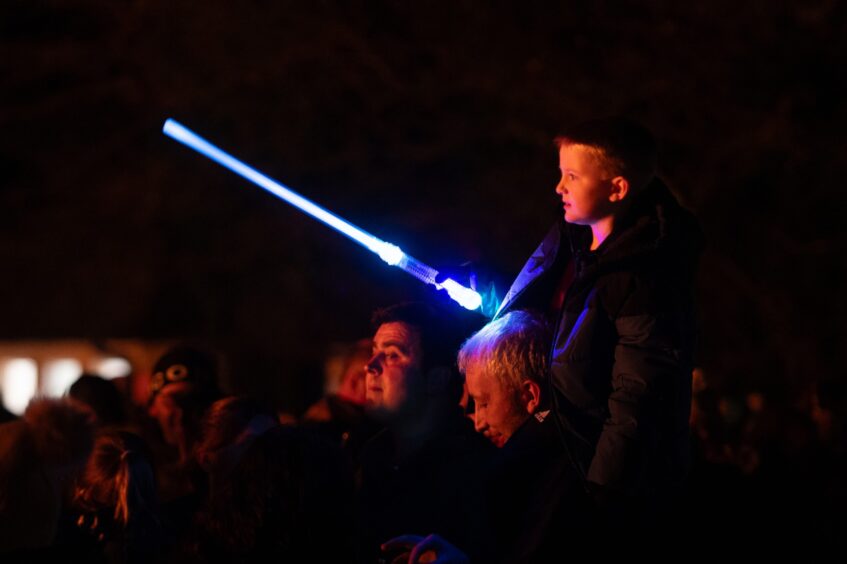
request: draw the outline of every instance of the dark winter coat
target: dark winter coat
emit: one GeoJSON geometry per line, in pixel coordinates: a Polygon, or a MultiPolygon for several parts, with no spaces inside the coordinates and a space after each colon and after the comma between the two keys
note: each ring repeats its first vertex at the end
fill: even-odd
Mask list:
{"type": "Polygon", "coordinates": [[[555,424],[546,410],[529,418],[498,451],[486,476],[487,493],[483,507],[488,535],[485,544],[477,548],[471,555],[471,562],[514,563],[557,562],[564,550],[583,550],[590,524],[591,505],[579,478],[562,447],[555,424]]]}
{"type": "Polygon", "coordinates": [[[595,251],[589,251],[592,236],[590,228],[561,222],[550,231],[516,278],[497,315],[519,307],[548,310],[552,294],[561,280],[569,261],[573,261],[574,279],[568,288],[561,310],[549,313],[556,329],[550,357],[553,410],[571,460],[588,486],[646,499],[680,485],[688,466],[688,420],[690,408],[692,357],[694,328],[692,282],[701,244],[701,233],[693,217],[678,204],[665,185],[656,179],[635,197],[626,215],[617,219],[613,232],[595,251]]]}

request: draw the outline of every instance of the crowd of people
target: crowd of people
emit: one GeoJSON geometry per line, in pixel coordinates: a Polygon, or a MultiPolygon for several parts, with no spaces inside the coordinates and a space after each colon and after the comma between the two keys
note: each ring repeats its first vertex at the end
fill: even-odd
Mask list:
{"type": "MultiPolygon", "coordinates": [[[[293,422],[256,398],[223,394],[213,354],[185,346],[169,350],[155,365],[146,406],[131,406],[112,383],[90,374],[80,378],[62,400],[34,399],[22,418],[0,425],[0,554],[114,562],[552,562],[587,552],[657,550],[706,522],[694,520],[692,505],[705,503],[691,493],[692,468],[732,466],[750,474],[770,466],[749,453],[710,450],[716,438],[704,388],[692,383],[695,325],[692,283],[702,240],[696,223],[656,175],[655,144],[644,128],[615,117],[581,124],[558,138],[563,215],[518,275],[493,320],[472,330],[440,305],[406,302],[375,311],[372,337],[351,347],[341,386],[293,422]]],[[[693,473],[703,484],[713,478],[693,473]]]]}

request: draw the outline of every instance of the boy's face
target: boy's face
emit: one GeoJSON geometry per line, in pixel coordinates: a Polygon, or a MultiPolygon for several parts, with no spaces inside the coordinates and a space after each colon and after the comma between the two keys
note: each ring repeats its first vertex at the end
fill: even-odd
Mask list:
{"type": "Polygon", "coordinates": [[[555,190],[560,195],[564,206],[565,220],[570,223],[591,226],[612,217],[614,211],[611,199],[613,191],[613,185],[609,176],[599,164],[591,149],[583,145],[562,145],[559,150],[561,178],[555,190]]]}

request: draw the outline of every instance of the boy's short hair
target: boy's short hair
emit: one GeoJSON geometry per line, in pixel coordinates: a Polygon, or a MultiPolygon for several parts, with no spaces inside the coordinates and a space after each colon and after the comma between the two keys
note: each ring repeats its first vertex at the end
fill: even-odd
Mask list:
{"type": "Polygon", "coordinates": [[[566,130],[554,139],[558,147],[574,145],[582,145],[594,150],[595,156],[606,172],[612,175],[625,177],[636,190],[642,188],[655,176],[657,169],[657,146],[653,135],[645,128],[639,124],[626,118],[616,116],[586,121],[566,130]]]}
{"type": "Polygon", "coordinates": [[[458,356],[459,370],[466,375],[469,369],[477,368],[493,376],[510,392],[516,392],[524,380],[529,380],[538,384],[543,391],[546,387],[546,377],[548,369],[548,354],[550,349],[552,333],[549,326],[541,314],[525,310],[514,310],[489,323],[472,336],[463,344],[458,356]]]}

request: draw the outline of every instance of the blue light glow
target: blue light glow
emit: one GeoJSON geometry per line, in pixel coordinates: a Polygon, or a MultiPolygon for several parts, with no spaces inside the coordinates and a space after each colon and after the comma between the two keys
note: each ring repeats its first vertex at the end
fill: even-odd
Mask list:
{"type": "Polygon", "coordinates": [[[436,287],[445,289],[450,297],[455,301],[464,307],[469,310],[475,310],[480,308],[482,304],[482,297],[475,291],[459,284],[453,280],[448,278],[440,284],[436,284],[436,287]]]}
{"type": "Polygon", "coordinates": [[[375,251],[383,261],[392,266],[398,266],[406,255],[398,246],[389,243],[381,242],[381,244],[375,251]]]}
{"type": "Polygon", "coordinates": [[[165,123],[163,130],[165,134],[179,141],[254,183],[269,192],[293,205],[315,218],[334,228],[374,252],[390,264],[389,259],[399,262],[398,255],[402,256],[402,250],[395,246],[388,250],[388,244],[329,212],[281,184],[266,176],[208,142],[172,119],[168,119],[165,123]]]}
{"type": "Polygon", "coordinates": [[[172,119],[167,119],[164,125],[163,133],[197,151],[313,217],[334,228],[373,252],[389,265],[398,267],[422,281],[433,285],[438,289],[444,289],[452,299],[469,310],[474,310],[480,307],[482,300],[478,293],[449,279],[440,284],[435,283],[437,271],[404,253],[398,246],[385,242],[335,215],[228,154],[172,119]]]}

